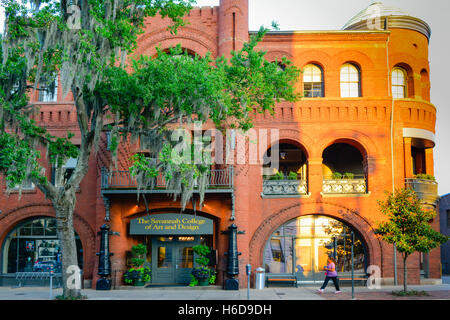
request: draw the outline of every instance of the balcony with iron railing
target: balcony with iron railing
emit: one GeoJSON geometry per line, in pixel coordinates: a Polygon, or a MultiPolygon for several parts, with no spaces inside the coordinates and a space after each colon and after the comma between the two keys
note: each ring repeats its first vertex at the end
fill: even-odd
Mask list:
{"type": "MultiPolygon", "coordinates": [[[[117,191],[121,190],[130,193],[136,192],[138,185],[136,178],[132,176],[129,170],[115,170],[109,171],[105,168],[101,168],[101,188],[104,193],[108,193],[108,191],[117,191]]],[[[210,171],[208,183],[205,189],[205,193],[227,193],[233,191],[234,179],[233,180],[234,170],[232,165],[223,169],[213,169],[210,171]]],[[[141,188],[141,192],[150,193],[169,193],[172,191],[167,189],[166,185],[166,181],[162,173],[157,177],[153,187],[149,186],[141,188]]],[[[194,191],[198,191],[198,187],[194,185],[194,191]]]]}

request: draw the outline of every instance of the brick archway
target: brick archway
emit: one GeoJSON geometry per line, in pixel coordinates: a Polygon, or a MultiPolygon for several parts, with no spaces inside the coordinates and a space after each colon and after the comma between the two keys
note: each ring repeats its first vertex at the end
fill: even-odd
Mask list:
{"type": "Polygon", "coordinates": [[[382,266],[381,262],[382,245],[378,238],[375,236],[373,228],[368,220],[361,216],[358,212],[337,204],[324,202],[311,202],[313,203],[301,204],[298,203],[275,212],[262,222],[254,233],[249,246],[249,256],[250,264],[260,267],[263,263],[263,253],[265,245],[272,233],[281,226],[291,220],[302,216],[313,215],[322,215],[339,220],[358,231],[367,248],[368,264],[382,266]]]}
{"type": "MultiPolygon", "coordinates": [[[[48,217],[55,218],[55,213],[52,204],[30,204],[32,205],[23,206],[10,211],[1,216],[0,221],[0,242],[2,245],[9,232],[24,220],[41,217],[48,217]]],[[[88,279],[92,278],[94,265],[95,249],[96,249],[95,242],[95,234],[88,222],[75,212],[73,218],[75,231],[78,235],[82,244],[83,254],[83,266],[84,278],[88,279]]]]}

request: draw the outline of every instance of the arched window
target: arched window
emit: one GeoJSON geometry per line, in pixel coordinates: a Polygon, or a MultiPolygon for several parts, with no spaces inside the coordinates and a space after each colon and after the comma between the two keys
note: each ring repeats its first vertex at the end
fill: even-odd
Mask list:
{"type": "MultiPolygon", "coordinates": [[[[23,222],[11,231],[4,241],[3,250],[2,273],[29,272],[33,271],[37,272],[44,271],[49,271],[51,266],[56,273],[61,273],[61,246],[57,236],[57,223],[55,218],[43,217],[37,217],[23,222]]],[[[79,267],[83,269],[83,254],[81,242],[79,237],[75,232],[75,237],[79,267]]]]}
{"type": "Polygon", "coordinates": [[[39,93],[39,101],[42,102],[57,102],[58,98],[58,93],[57,95],[58,89],[58,78],[57,76],[54,80],[48,83],[47,84],[45,80],[41,81],[41,83],[39,93]]]}
{"type": "Polygon", "coordinates": [[[393,69],[392,74],[392,94],[393,98],[397,99],[401,99],[406,97],[407,89],[407,82],[406,71],[401,68],[397,67],[393,69]]]}
{"type": "Polygon", "coordinates": [[[305,215],[289,221],[278,228],[270,237],[266,243],[263,256],[263,261],[266,273],[283,274],[296,274],[298,281],[309,282],[323,281],[323,267],[326,263],[328,257],[333,257],[336,261],[336,268],[338,272],[351,272],[352,260],[352,248],[353,250],[353,266],[355,272],[364,273],[368,263],[368,258],[366,245],[361,235],[349,225],[330,217],[319,215],[305,215]],[[355,233],[355,240],[352,247],[351,231],[355,233]]]}
{"type": "Polygon", "coordinates": [[[341,90],[341,97],[361,97],[360,82],[360,72],[358,68],[354,65],[349,63],[345,63],[341,68],[340,74],[341,90]]]}
{"type": "Polygon", "coordinates": [[[305,66],[303,74],[304,97],[310,98],[319,97],[324,97],[323,74],[322,70],[319,66],[312,64],[308,64],[310,65],[305,66]]]}

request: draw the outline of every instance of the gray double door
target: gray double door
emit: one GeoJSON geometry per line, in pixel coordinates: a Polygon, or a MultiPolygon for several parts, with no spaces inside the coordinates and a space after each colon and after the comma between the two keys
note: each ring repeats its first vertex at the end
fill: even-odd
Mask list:
{"type": "Polygon", "coordinates": [[[190,275],[192,270],[195,266],[195,260],[193,247],[200,244],[200,236],[177,236],[155,237],[152,237],[152,284],[158,284],[167,285],[171,284],[186,285],[190,283],[191,279],[190,275]]]}

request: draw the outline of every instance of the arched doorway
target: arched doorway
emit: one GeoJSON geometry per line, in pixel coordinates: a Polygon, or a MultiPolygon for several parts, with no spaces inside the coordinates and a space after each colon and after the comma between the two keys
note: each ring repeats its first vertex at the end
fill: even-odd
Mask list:
{"type": "Polygon", "coordinates": [[[318,282],[323,281],[324,275],[323,270],[328,256],[334,257],[337,262],[337,271],[341,274],[351,271],[351,232],[355,232],[354,253],[354,270],[358,273],[364,273],[367,265],[367,253],[366,246],[358,232],[343,222],[323,215],[306,215],[294,219],[280,226],[271,236],[266,243],[263,256],[263,262],[266,273],[275,274],[296,274],[299,281],[304,282],[318,282]]]}
{"type": "MultiPolygon", "coordinates": [[[[152,272],[151,284],[156,285],[188,285],[191,280],[191,273],[194,268],[199,266],[196,260],[197,257],[193,250],[195,246],[200,245],[209,247],[213,253],[214,220],[204,216],[195,214],[175,213],[158,213],[143,216],[130,220],[130,236],[147,247],[147,255],[145,264],[151,268],[152,272]]],[[[209,265],[213,268],[216,264],[215,259],[209,259],[209,265]]],[[[127,258],[130,260],[131,256],[127,258]]],[[[128,265],[130,261],[126,263],[128,265]]]]}
{"type": "MultiPolygon", "coordinates": [[[[61,273],[61,252],[56,230],[56,219],[47,217],[37,217],[23,221],[17,225],[8,235],[3,243],[2,256],[2,274],[21,272],[48,271],[51,266],[56,273],[61,273]]],[[[78,235],[75,232],[75,238],[76,242],[79,268],[83,269],[83,251],[81,241],[78,235]]]]}

